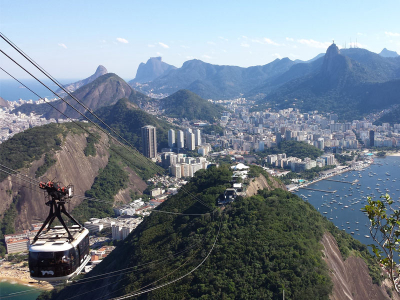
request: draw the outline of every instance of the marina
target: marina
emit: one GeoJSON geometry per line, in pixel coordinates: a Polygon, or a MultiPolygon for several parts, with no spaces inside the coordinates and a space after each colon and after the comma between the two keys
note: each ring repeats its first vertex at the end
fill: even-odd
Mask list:
{"type": "Polygon", "coordinates": [[[362,208],[367,204],[367,198],[371,197],[376,200],[381,196],[385,194],[389,194],[395,202],[395,208],[400,208],[400,190],[396,180],[400,177],[400,157],[396,156],[391,156],[383,158],[375,158],[375,163],[370,165],[363,169],[352,170],[335,176],[317,181],[307,186],[300,187],[295,193],[311,204],[325,217],[334,223],[339,229],[347,232],[367,246],[373,242],[370,237],[369,224],[369,220],[366,215],[362,212],[362,208]],[[347,179],[354,178],[355,176],[357,181],[352,182],[347,179]]]}

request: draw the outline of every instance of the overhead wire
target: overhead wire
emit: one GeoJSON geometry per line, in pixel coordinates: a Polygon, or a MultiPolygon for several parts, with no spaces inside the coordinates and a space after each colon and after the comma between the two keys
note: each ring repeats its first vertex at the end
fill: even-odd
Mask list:
{"type": "MultiPolygon", "coordinates": [[[[8,41],[4,38],[5,36],[0,32],[0,36],[29,61],[37,68],[69,95],[73,99],[76,101],[90,113],[98,119],[101,123],[112,131],[138,153],[137,149],[134,147],[114,130],[109,126],[88,108],[72,95],[69,91],[65,90],[63,86],[61,86],[52,79],[50,74],[50,77],[46,71],[45,71],[26,55],[22,53],[8,41]]],[[[57,96],[69,106],[79,113],[83,117],[91,123],[108,136],[115,140],[126,149],[129,150],[126,146],[113,136],[104,130],[84,115],[77,109],[67,102],[55,92],[24,68],[3,51],[0,49],[1,52],[26,72],[57,96]]],[[[215,241],[212,248],[204,260],[194,269],[190,272],[183,276],[167,284],[175,282],[195,271],[199,267],[203,264],[210,254],[214,247],[220,231],[220,227],[215,241]]],[[[181,187],[182,190],[197,201],[212,210],[212,208],[199,199],[192,193],[187,191],[185,188],[181,187]]],[[[58,110],[58,109],[51,105],[55,109],[69,119],[66,115],[58,110]]],[[[156,289],[153,288],[140,293],[137,295],[156,289]]],[[[181,214],[177,213],[163,211],[166,213],[175,214],[181,214]]],[[[155,288],[160,288],[166,285],[164,284],[155,288]]],[[[185,214],[188,215],[201,215],[199,214],[185,214]]],[[[5,72],[7,73],[4,69],[0,68],[5,72]]],[[[137,158],[141,159],[141,155],[137,158]]],[[[28,181],[31,185],[33,183],[28,181]]],[[[34,91],[28,89],[32,92],[34,91]]],[[[13,77],[15,79],[18,81],[17,79],[13,77]]],[[[51,104],[47,102],[47,100],[46,103],[51,104]]],[[[158,171],[155,172],[158,173],[158,171]]]]}
{"type": "MultiPolygon", "coordinates": [[[[130,150],[126,146],[113,136],[111,135],[96,124],[63,99],[63,98],[42,82],[13,59],[2,50],[0,49],[1,52],[21,68],[35,79],[58,97],[64,102],[71,107],[90,122],[90,123],[94,124],[97,128],[110,137],[115,140],[126,149],[130,150]]],[[[194,199],[211,210],[213,210],[213,208],[202,201],[198,197],[187,191],[182,185],[181,189],[194,199]]],[[[53,105],[46,101],[46,103],[63,115],[68,119],[69,119],[89,134],[93,136],[91,132],[87,130],[67,116],[53,105]]],[[[40,98],[41,97],[9,73],[0,67],[2,70],[14,79],[27,88],[33,93],[40,98]]],[[[141,155],[134,146],[130,145],[132,149],[136,151],[135,154],[140,154],[136,158],[140,160],[143,164],[143,158],[147,159],[141,155]]],[[[158,171],[152,164],[149,160],[147,160],[148,165],[156,174],[158,171]]],[[[117,154],[121,155],[120,153],[116,152],[117,154]]]]}
{"type": "MultiPolygon", "coordinates": [[[[114,137],[100,127],[95,123],[88,118],[67,102],[60,96],[46,85],[43,83],[29,72],[3,51],[0,48],[0,51],[15,63],[21,68],[34,78],[48,89],[57,96],[64,102],[66,103],[76,111],[82,116],[86,118],[89,122],[93,124],[104,133],[106,134],[115,140],[126,149],[130,149],[123,144],[114,137]]],[[[51,107],[63,115],[89,134],[93,136],[93,134],[82,126],[77,123],[67,116],[53,105],[46,101],[51,107]]],[[[189,192],[184,189],[186,188],[181,187],[188,195],[195,199],[197,198],[198,202],[205,206],[211,210],[213,209],[209,206],[195,196],[189,192]]],[[[2,68],[0,67],[1,71],[2,70],[14,79],[33,93],[40,98],[42,98],[34,92],[24,84],[2,68]]],[[[137,150],[134,146],[130,145],[136,152],[133,153],[139,154],[137,157],[141,162],[146,164],[143,160],[142,156],[137,150]]],[[[155,173],[159,173],[157,169],[152,164],[148,159],[147,163],[151,163],[148,165],[155,173]]],[[[117,154],[121,155],[120,153],[116,152],[117,154]]]]}

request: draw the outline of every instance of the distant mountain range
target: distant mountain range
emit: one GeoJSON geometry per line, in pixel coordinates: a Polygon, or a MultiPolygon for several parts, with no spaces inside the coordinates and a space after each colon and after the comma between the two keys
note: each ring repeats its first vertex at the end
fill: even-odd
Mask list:
{"type": "Polygon", "coordinates": [[[144,93],[165,94],[169,95],[181,89],[186,89],[191,91],[206,99],[229,99],[240,96],[256,87],[261,83],[273,77],[281,75],[296,63],[287,58],[282,59],[278,59],[264,66],[257,66],[245,68],[234,66],[225,66],[213,65],[196,59],[185,62],[181,68],[171,70],[150,82],[145,85],[139,86],[134,87],[144,93]]]}
{"type": "MultiPolygon", "coordinates": [[[[154,57],[139,66],[135,79],[129,82],[130,86],[115,74],[106,74],[94,79],[99,74],[106,72],[105,68],[100,66],[94,75],[84,80],[75,83],[74,87],[84,84],[73,93],[93,110],[114,104],[121,98],[126,98],[133,103],[139,104],[151,100],[145,94],[164,99],[182,90],[187,90],[167,99],[173,103],[169,108],[166,101],[158,100],[161,108],[168,115],[182,118],[190,116],[189,119],[202,119],[204,115],[195,116],[212,103],[200,101],[204,107],[191,107],[185,101],[177,100],[182,94],[189,104],[198,99],[230,99],[241,97],[257,101],[258,107],[252,109],[263,109],[268,106],[288,107],[293,106],[306,110],[318,110],[338,113],[344,119],[359,117],[374,110],[399,103],[400,57],[395,52],[384,49],[378,54],[360,48],[340,49],[334,43],[325,54],[320,54],[308,61],[293,61],[288,58],[277,59],[267,65],[244,68],[235,66],[215,65],[198,60],[186,61],[179,69],[162,61],[161,57],[154,57]],[[200,98],[193,97],[196,93],[200,98]]],[[[17,111],[28,112],[33,110],[48,117],[60,117],[60,114],[50,110],[43,105],[23,105],[17,111]]],[[[80,116],[62,102],[55,102],[57,108],[74,118],[80,116]]],[[[75,105],[75,101],[67,98],[68,102],[75,105]]],[[[209,114],[209,121],[214,118],[214,114],[209,114]]]]}
{"type": "MultiPolygon", "coordinates": [[[[85,79],[72,83],[65,85],[64,88],[70,92],[73,92],[85,85],[90,83],[99,77],[103,75],[108,73],[107,69],[103,66],[99,65],[96,70],[94,74],[85,79]]],[[[61,96],[67,95],[66,94],[62,89],[58,89],[56,92],[61,96]]]]}
{"type": "MultiPolygon", "coordinates": [[[[288,107],[296,107],[306,110],[332,111],[338,113],[342,119],[351,119],[359,117],[376,109],[380,109],[400,102],[400,57],[394,58],[386,58],[366,50],[356,48],[339,50],[333,43],[328,49],[325,56],[315,61],[314,64],[322,62],[321,67],[309,68],[310,72],[286,82],[259,101],[259,104],[274,104],[281,108],[288,107]]],[[[294,67],[287,73],[292,74],[294,67]]]]}
{"type": "Polygon", "coordinates": [[[151,57],[146,63],[142,63],[139,65],[135,79],[129,81],[129,84],[135,85],[137,83],[143,83],[152,81],[160,76],[165,74],[172,70],[176,69],[176,67],[163,62],[161,57],[151,57]]]}

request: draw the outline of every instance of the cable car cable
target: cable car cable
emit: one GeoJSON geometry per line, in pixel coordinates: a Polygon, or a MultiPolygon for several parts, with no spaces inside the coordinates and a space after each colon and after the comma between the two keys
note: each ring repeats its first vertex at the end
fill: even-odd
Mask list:
{"type": "MultiPolygon", "coordinates": [[[[124,147],[127,150],[126,146],[119,141],[114,137],[107,132],[106,132],[100,127],[85,116],[83,115],[56,93],[46,85],[39,80],[14,60],[3,51],[0,48],[0,51],[26,72],[39,82],[63,101],[84,117],[91,123],[93,124],[104,133],[109,136],[111,137],[124,147]]],[[[80,128],[84,130],[89,134],[93,136],[93,134],[81,126],[48,102],[45,102],[48,104],[53,108],[80,127],[80,128]]],[[[9,73],[2,68],[0,67],[1,71],[2,70],[21,84],[41,99],[42,99],[39,95],[34,92],[29,88],[9,73]]],[[[188,195],[193,197],[194,198],[199,202],[211,210],[213,209],[211,207],[200,200],[195,196],[181,187],[188,195]]],[[[141,154],[131,145],[132,148],[138,152],[134,154],[139,154],[139,158],[138,156],[137,158],[146,164],[146,163],[141,156],[141,154]]],[[[150,168],[152,168],[155,173],[159,173],[158,172],[152,165],[152,163],[149,164],[150,168]]],[[[114,150],[114,151],[122,157],[119,153],[114,150]]],[[[112,149],[111,146],[110,149],[112,149]]]]}
{"type": "MultiPolygon", "coordinates": [[[[140,295],[166,286],[176,282],[186,277],[198,269],[208,258],[212,252],[215,246],[219,236],[222,224],[222,216],[221,214],[220,222],[218,230],[217,235],[211,248],[206,257],[193,269],[187,273],[182,276],[179,277],[166,283],[160,285],[143,291],[139,291],[142,289],[137,290],[136,292],[130,293],[119,297],[113,298],[110,300],[120,300],[125,299],[131,297],[139,296],[140,295]]],[[[153,282],[154,283],[157,281],[153,282]]]]}

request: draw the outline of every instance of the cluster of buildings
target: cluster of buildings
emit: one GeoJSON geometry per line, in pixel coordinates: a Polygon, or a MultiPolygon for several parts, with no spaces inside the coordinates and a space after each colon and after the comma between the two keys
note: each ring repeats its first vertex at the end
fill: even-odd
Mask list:
{"type": "MultiPolygon", "coordinates": [[[[52,118],[48,120],[37,115],[33,113],[28,114],[28,115],[20,112],[16,113],[10,113],[16,106],[20,105],[20,102],[8,102],[10,103],[9,107],[4,107],[0,108],[0,143],[1,143],[10,138],[17,133],[22,132],[28,129],[33,127],[45,125],[51,123],[61,123],[65,121],[63,120],[56,121],[56,119],[52,118]]],[[[21,103],[25,103],[27,102],[20,99],[21,103]]],[[[42,101],[43,104],[43,100],[38,100],[42,101]]]]}
{"type": "Polygon", "coordinates": [[[334,152],[339,149],[359,149],[361,145],[379,147],[391,147],[400,146],[400,123],[392,126],[386,122],[379,126],[373,124],[380,114],[374,115],[372,114],[363,120],[354,120],[350,122],[339,122],[337,114],[324,114],[314,111],[303,113],[293,108],[283,109],[276,112],[269,110],[262,112],[249,112],[251,106],[245,105],[238,99],[223,103],[231,112],[224,112],[219,123],[223,129],[223,133],[212,132],[211,134],[205,134],[206,139],[212,146],[222,149],[232,149],[238,152],[262,151],[267,148],[277,146],[283,141],[303,141],[322,150],[330,149],[334,152]],[[371,140],[371,130],[375,134],[371,140]]]}
{"type": "Polygon", "coordinates": [[[296,172],[301,172],[316,167],[323,167],[327,165],[335,165],[335,158],[333,154],[326,154],[319,157],[315,160],[308,158],[301,159],[296,157],[287,157],[285,153],[281,153],[283,154],[268,155],[265,160],[266,163],[275,167],[287,169],[291,169],[291,171],[296,172]]]}
{"type": "Polygon", "coordinates": [[[26,251],[28,250],[31,242],[39,230],[42,225],[42,223],[39,223],[35,224],[31,224],[31,227],[32,226],[30,230],[25,230],[21,233],[11,234],[5,235],[5,239],[6,249],[8,254],[26,251]]]}
{"type": "Polygon", "coordinates": [[[206,169],[210,163],[205,157],[197,157],[195,158],[191,157],[187,157],[186,154],[177,154],[173,152],[164,152],[161,156],[162,166],[169,169],[171,175],[177,178],[193,177],[196,172],[201,169],[206,169]]]}

